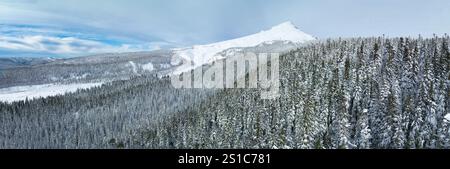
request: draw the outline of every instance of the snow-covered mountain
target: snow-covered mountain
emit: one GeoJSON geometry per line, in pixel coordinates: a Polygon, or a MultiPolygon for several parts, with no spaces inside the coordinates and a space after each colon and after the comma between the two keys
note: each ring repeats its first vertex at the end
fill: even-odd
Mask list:
{"type": "Polygon", "coordinates": [[[285,22],[269,29],[258,33],[235,39],[204,45],[197,45],[192,47],[144,52],[124,53],[110,53],[81,57],[62,59],[46,59],[45,62],[19,60],[14,58],[6,58],[0,59],[0,65],[14,65],[12,66],[1,66],[5,68],[0,74],[0,93],[1,101],[10,101],[24,100],[28,95],[28,98],[44,97],[72,92],[79,88],[89,88],[93,86],[98,86],[104,83],[119,80],[128,79],[134,76],[139,76],[149,74],[154,74],[161,76],[177,74],[182,73],[212,62],[216,60],[232,56],[239,52],[253,52],[257,53],[266,52],[285,52],[302,44],[316,39],[312,36],[301,31],[290,22],[285,22]],[[186,61],[194,64],[190,65],[181,64],[186,61]]]}
{"type": "Polygon", "coordinates": [[[23,67],[41,64],[49,63],[54,61],[57,59],[51,58],[47,58],[41,57],[43,58],[38,57],[34,58],[18,57],[7,57],[3,58],[0,58],[0,70],[2,70],[14,68],[19,67],[23,67]]]}
{"type": "Polygon", "coordinates": [[[299,44],[314,40],[314,37],[301,31],[291,22],[285,22],[271,28],[271,29],[254,34],[235,39],[210,44],[206,45],[198,45],[188,48],[184,48],[174,49],[175,57],[181,58],[188,62],[192,62],[192,66],[185,65],[181,67],[178,67],[174,74],[181,73],[192,69],[199,66],[210,63],[216,60],[221,59],[225,57],[223,53],[228,49],[235,48],[242,48],[255,47],[262,44],[266,44],[269,45],[280,41],[288,43],[292,43],[299,44]]]}

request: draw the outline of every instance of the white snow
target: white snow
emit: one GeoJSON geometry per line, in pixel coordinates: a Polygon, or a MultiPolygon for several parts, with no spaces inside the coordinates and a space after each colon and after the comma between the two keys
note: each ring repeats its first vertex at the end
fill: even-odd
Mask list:
{"type": "Polygon", "coordinates": [[[450,112],[448,115],[447,113],[444,117],[449,123],[450,121],[450,112]]]}
{"type": "Polygon", "coordinates": [[[143,69],[150,72],[154,70],[154,67],[152,63],[149,63],[141,65],[142,69],[143,69]]]}
{"type": "Polygon", "coordinates": [[[182,48],[174,50],[176,56],[178,56],[189,62],[193,62],[193,66],[185,65],[178,68],[173,74],[178,74],[192,69],[199,66],[209,63],[213,62],[214,60],[224,58],[217,55],[221,52],[227,49],[241,47],[239,48],[248,47],[254,47],[258,45],[263,43],[270,44],[276,41],[281,41],[297,43],[304,43],[308,41],[315,40],[315,38],[301,31],[295,26],[290,22],[286,22],[279,25],[273,27],[269,30],[243,37],[235,39],[211,44],[205,45],[199,45],[188,48],[182,48]]]}
{"type": "Polygon", "coordinates": [[[135,63],[133,61],[129,61],[129,63],[133,72],[136,74],[139,73],[137,71],[137,67],[135,63]]]}
{"type": "Polygon", "coordinates": [[[169,64],[160,64],[160,68],[165,69],[167,69],[171,67],[173,65],[169,64]]]}
{"type": "Polygon", "coordinates": [[[79,83],[77,84],[50,84],[38,85],[22,86],[18,86],[0,89],[0,102],[12,102],[16,101],[25,100],[26,98],[30,99],[44,97],[60,95],[77,91],[79,89],[85,89],[103,85],[103,83],[79,83]]]}

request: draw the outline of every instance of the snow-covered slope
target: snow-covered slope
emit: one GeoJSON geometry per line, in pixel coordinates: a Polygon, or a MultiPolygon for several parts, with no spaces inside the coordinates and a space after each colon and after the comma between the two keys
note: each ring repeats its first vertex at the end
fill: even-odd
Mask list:
{"type": "Polygon", "coordinates": [[[187,61],[193,62],[193,66],[184,66],[178,67],[174,74],[177,74],[205,64],[210,63],[217,59],[221,59],[225,56],[220,55],[219,53],[228,49],[233,48],[253,47],[263,43],[268,44],[272,43],[276,41],[283,41],[295,43],[304,43],[308,41],[315,40],[313,36],[307,34],[301,31],[291,22],[286,22],[273,27],[269,30],[261,32],[247,36],[235,39],[211,44],[205,45],[199,45],[188,48],[182,48],[174,50],[175,56],[183,59],[187,61]]]}
{"type": "Polygon", "coordinates": [[[125,79],[132,75],[155,72],[165,75],[170,74],[178,74],[212,62],[219,59],[233,55],[237,52],[246,51],[267,51],[271,52],[280,51],[274,49],[288,49],[282,47],[288,47],[314,40],[315,38],[301,31],[290,22],[286,22],[270,28],[271,29],[247,36],[231,40],[205,45],[199,45],[187,48],[181,48],[170,50],[164,50],[148,52],[105,54],[74,58],[55,60],[50,61],[52,62],[32,67],[26,67],[19,72],[26,72],[21,75],[17,75],[16,70],[7,72],[8,77],[18,77],[4,81],[0,81],[0,101],[10,102],[34,98],[52,96],[76,91],[78,89],[83,89],[101,85],[101,83],[92,83],[87,77],[101,81],[109,81],[112,79],[125,79]],[[191,62],[195,65],[185,65],[180,63],[182,60],[191,62]],[[173,56],[179,61],[171,61],[169,56],[173,56]],[[34,75],[39,77],[29,78],[29,71],[34,75]],[[22,79],[34,79],[33,81],[27,82],[22,79]],[[72,83],[71,79],[77,79],[76,83],[72,83]],[[41,81],[36,81],[35,79],[42,79],[41,81]],[[96,66],[93,70],[91,65],[96,66]],[[19,85],[14,87],[10,84],[19,85]],[[63,78],[71,77],[67,79],[63,78]]]}
{"type": "Polygon", "coordinates": [[[79,89],[85,89],[103,85],[103,83],[78,83],[76,84],[47,84],[41,85],[21,86],[17,86],[8,88],[4,88],[0,89],[0,102],[11,102],[23,100],[27,99],[31,99],[43,97],[44,98],[50,96],[62,95],[66,93],[76,92],[79,89]]]}
{"type": "Polygon", "coordinates": [[[449,123],[450,121],[450,112],[448,115],[447,113],[444,117],[449,123]]]}

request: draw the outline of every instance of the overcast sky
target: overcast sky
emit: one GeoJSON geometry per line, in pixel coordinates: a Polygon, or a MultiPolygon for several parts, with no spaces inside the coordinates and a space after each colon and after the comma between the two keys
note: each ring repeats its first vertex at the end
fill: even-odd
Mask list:
{"type": "Polygon", "coordinates": [[[450,1],[446,0],[0,0],[0,56],[68,56],[94,53],[135,51],[187,46],[215,42],[255,33],[286,21],[291,21],[303,31],[319,38],[340,37],[375,36],[381,35],[394,36],[416,36],[420,33],[424,36],[430,36],[434,33],[440,35],[450,32],[450,1]]]}

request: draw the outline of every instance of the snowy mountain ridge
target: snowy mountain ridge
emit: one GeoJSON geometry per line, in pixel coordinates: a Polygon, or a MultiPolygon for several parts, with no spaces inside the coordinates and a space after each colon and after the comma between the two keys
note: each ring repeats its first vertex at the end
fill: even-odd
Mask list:
{"type": "Polygon", "coordinates": [[[296,27],[292,22],[288,21],[275,26],[268,30],[264,31],[254,34],[235,39],[220,42],[204,45],[198,45],[188,48],[182,48],[174,49],[175,56],[183,59],[187,61],[193,62],[193,66],[181,66],[173,73],[176,74],[190,70],[194,68],[205,64],[210,63],[216,60],[226,57],[219,54],[227,49],[234,48],[253,47],[262,44],[270,44],[276,41],[281,41],[294,43],[299,44],[317,39],[312,36],[303,32],[296,27]]]}
{"type": "Polygon", "coordinates": [[[73,92],[79,89],[85,89],[101,85],[101,84],[120,79],[127,79],[133,76],[139,76],[148,73],[154,73],[160,75],[176,75],[223,58],[235,55],[238,52],[251,51],[276,52],[285,51],[297,46],[296,44],[301,44],[315,39],[315,38],[301,31],[291,22],[285,22],[267,30],[254,34],[235,39],[204,45],[198,45],[187,48],[180,48],[169,50],[164,50],[145,52],[121,53],[110,53],[93,55],[89,56],[63,59],[53,59],[49,58],[42,61],[10,59],[8,58],[0,59],[0,66],[12,68],[18,68],[3,71],[0,78],[9,78],[0,82],[0,101],[10,102],[41,97],[45,97],[58,95],[73,92]],[[193,65],[185,64],[180,65],[181,61],[193,62],[193,65]],[[28,81],[22,79],[34,79],[28,81]]]}

